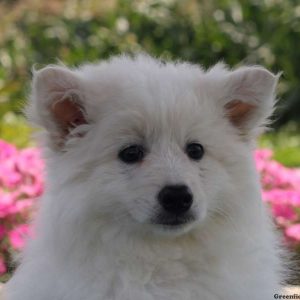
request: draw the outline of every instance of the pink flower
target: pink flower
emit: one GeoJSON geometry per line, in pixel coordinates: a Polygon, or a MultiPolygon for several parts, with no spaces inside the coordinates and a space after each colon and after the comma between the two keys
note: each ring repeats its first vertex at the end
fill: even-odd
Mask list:
{"type": "Polygon", "coordinates": [[[7,230],[6,230],[5,226],[0,224],[0,241],[5,235],[7,230]]]}
{"type": "Polygon", "coordinates": [[[44,183],[39,180],[36,180],[30,183],[27,183],[20,185],[19,190],[22,193],[30,197],[36,197],[40,196],[43,192],[44,185],[42,184],[44,183]]]}
{"type": "Polygon", "coordinates": [[[277,221],[281,220],[280,223],[283,223],[283,220],[288,221],[296,221],[297,219],[297,215],[293,207],[287,204],[282,203],[279,203],[272,205],[271,209],[273,213],[273,215],[277,220],[277,221]]]}
{"type": "Polygon", "coordinates": [[[263,198],[264,200],[273,204],[283,203],[287,203],[295,207],[300,205],[300,191],[295,190],[288,188],[290,189],[283,189],[275,188],[273,189],[267,190],[262,192],[263,198]]]}
{"type": "Polygon", "coordinates": [[[41,158],[41,154],[39,150],[34,148],[26,148],[28,149],[21,150],[17,159],[17,164],[18,170],[22,173],[29,174],[34,176],[38,174],[40,176],[44,168],[44,164],[42,159],[41,158]]]}
{"type": "Polygon", "coordinates": [[[8,215],[14,212],[15,197],[14,193],[5,193],[0,191],[0,218],[6,217],[8,215]]]}
{"type": "Polygon", "coordinates": [[[268,149],[259,149],[255,151],[254,156],[256,161],[263,161],[268,160],[272,157],[273,153],[272,150],[268,149]]]}
{"type": "Polygon", "coordinates": [[[17,150],[15,146],[8,143],[2,140],[0,140],[0,161],[4,161],[11,157],[15,156],[17,152],[17,150]]]}
{"type": "Polygon", "coordinates": [[[296,224],[292,225],[286,228],[285,232],[286,236],[296,241],[300,241],[300,224],[296,224]]]}
{"type": "Polygon", "coordinates": [[[34,205],[34,199],[26,199],[18,201],[15,204],[14,208],[15,212],[25,212],[25,210],[33,207],[34,205]]]}
{"type": "Polygon", "coordinates": [[[23,248],[25,245],[26,240],[32,233],[30,228],[28,224],[24,224],[17,226],[17,227],[9,232],[9,239],[12,246],[15,250],[19,250],[23,248]]]}
{"type": "Polygon", "coordinates": [[[32,230],[27,224],[29,218],[33,216],[36,210],[36,204],[38,197],[44,192],[44,173],[43,175],[44,164],[39,149],[35,148],[30,148],[19,150],[14,146],[4,141],[0,140],[0,237],[1,241],[0,246],[0,274],[6,273],[7,269],[6,267],[11,259],[9,251],[19,251],[24,247],[27,237],[33,235],[32,230]],[[9,260],[4,262],[4,257],[9,260]]]}
{"type": "Polygon", "coordinates": [[[294,246],[300,245],[300,169],[287,168],[272,159],[272,152],[268,150],[257,150],[254,155],[256,162],[257,168],[260,173],[262,186],[263,189],[262,194],[263,200],[269,204],[277,225],[282,228],[287,238],[289,245],[294,246]],[[293,243],[290,243],[292,239],[293,243]]]}
{"type": "Polygon", "coordinates": [[[16,187],[19,182],[21,181],[22,177],[21,175],[16,169],[15,161],[11,158],[1,162],[0,167],[0,184],[2,183],[3,186],[8,188],[12,188],[16,187]]]}

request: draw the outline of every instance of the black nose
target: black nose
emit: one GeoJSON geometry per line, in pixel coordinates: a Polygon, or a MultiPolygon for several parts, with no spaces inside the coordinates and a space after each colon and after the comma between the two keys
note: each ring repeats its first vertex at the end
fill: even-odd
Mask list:
{"type": "Polygon", "coordinates": [[[168,212],[175,214],[181,214],[189,210],[191,206],[193,201],[193,197],[189,189],[186,185],[169,185],[162,188],[158,195],[158,200],[161,206],[168,212]]]}

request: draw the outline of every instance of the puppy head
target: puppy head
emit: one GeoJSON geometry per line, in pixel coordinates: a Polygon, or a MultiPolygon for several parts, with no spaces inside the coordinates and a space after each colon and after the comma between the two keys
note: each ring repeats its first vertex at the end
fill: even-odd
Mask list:
{"type": "Polygon", "coordinates": [[[58,199],[51,204],[67,210],[69,206],[75,208],[72,214],[66,212],[65,218],[81,219],[104,219],[125,228],[148,229],[155,231],[181,234],[204,222],[215,213],[225,210],[236,199],[237,185],[241,196],[243,188],[256,184],[251,157],[251,143],[272,111],[277,77],[262,67],[244,67],[230,72],[220,63],[205,73],[200,67],[184,64],[162,63],[150,57],[138,56],[133,59],[123,56],[95,65],[86,65],[73,70],[58,66],[50,66],[34,73],[31,101],[27,111],[30,120],[44,128],[43,134],[48,148],[48,163],[49,179],[58,199]]]}

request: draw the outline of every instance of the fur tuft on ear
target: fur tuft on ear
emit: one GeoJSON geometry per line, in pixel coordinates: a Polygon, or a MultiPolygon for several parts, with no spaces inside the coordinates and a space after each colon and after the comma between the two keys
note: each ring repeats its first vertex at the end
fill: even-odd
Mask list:
{"type": "MultiPolygon", "coordinates": [[[[31,100],[27,108],[26,113],[29,120],[45,129],[49,134],[52,144],[60,148],[65,145],[69,137],[73,136],[74,129],[77,129],[82,125],[88,124],[84,103],[84,97],[82,93],[82,89],[80,79],[75,73],[66,68],[59,66],[50,66],[38,71],[34,71],[33,76],[31,100]]],[[[80,131],[76,130],[76,136],[81,137],[80,131]]]]}
{"type": "Polygon", "coordinates": [[[263,68],[254,66],[256,67],[243,67],[227,74],[225,82],[225,90],[226,92],[222,101],[225,111],[225,115],[233,125],[239,129],[242,135],[249,135],[257,133],[258,129],[266,123],[267,119],[272,113],[275,100],[275,90],[278,79],[280,75],[275,75],[263,68]]]}

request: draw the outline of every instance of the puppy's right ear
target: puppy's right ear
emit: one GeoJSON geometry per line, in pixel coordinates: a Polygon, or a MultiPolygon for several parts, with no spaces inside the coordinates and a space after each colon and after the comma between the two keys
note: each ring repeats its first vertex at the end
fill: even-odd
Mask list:
{"type": "Polygon", "coordinates": [[[62,150],[70,138],[79,138],[83,136],[89,123],[88,117],[86,111],[82,85],[81,80],[76,73],[64,67],[56,66],[49,66],[38,71],[34,71],[32,86],[31,100],[27,108],[26,113],[30,121],[46,129],[50,141],[50,145],[62,150]]]}

